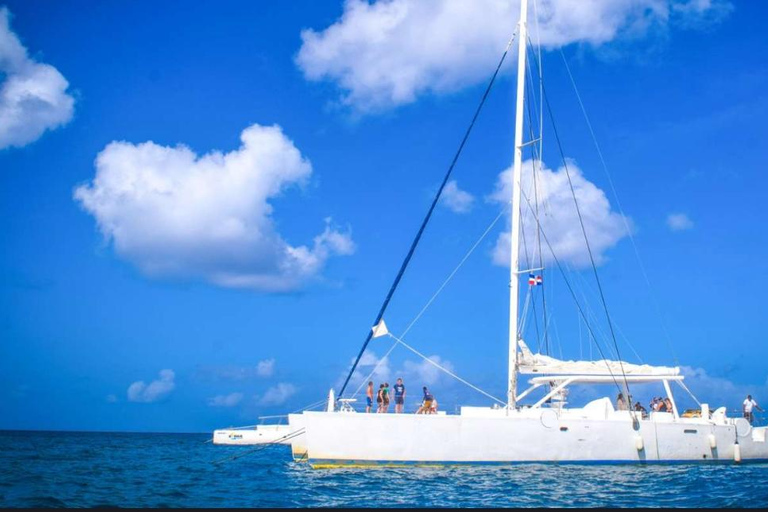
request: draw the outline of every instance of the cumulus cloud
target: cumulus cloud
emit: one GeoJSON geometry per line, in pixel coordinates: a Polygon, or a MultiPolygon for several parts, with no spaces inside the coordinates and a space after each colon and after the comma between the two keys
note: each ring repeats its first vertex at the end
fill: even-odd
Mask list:
{"type": "MultiPolygon", "coordinates": [[[[296,58],[297,64],[308,80],[335,82],[343,92],[341,101],[361,112],[381,110],[413,102],[421,94],[450,92],[486,80],[514,30],[519,17],[519,0],[476,0],[469,2],[450,0],[346,0],[341,18],[322,31],[308,29],[301,32],[302,46],[296,58]]],[[[717,21],[730,12],[730,2],[723,0],[538,0],[536,12],[529,6],[529,28],[533,40],[539,39],[546,48],[555,48],[574,43],[583,43],[598,46],[624,36],[638,38],[653,28],[671,25],[692,26],[699,20],[717,21]],[[538,26],[534,20],[538,12],[538,26]]]]}
{"type": "Polygon", "coordinates": [[[6,7],[0,7],[0,150],[12,146],[21,147],[36,140],[48,129],[54,129],[65,124],[71,120],[74,110],[74,98],[66,92],[69,84],[62,74],[53,66],[37,62],[29,58],[27,51],[10,27],[10,12],[6,7]]]}
{"type": "MultiPolygon", "coordinates": [[[[446,376],[447,374],[428,361],[422,360],[415,362],[408,360],[404,362],[404,370],[403,372],[408,380],[418,382],[422,385],[430,386],[439,382],[441,378],[446,376]]],[[[437,355],[433,355],[428,358],[451,372],[455,373],[453,364],[449,361],[444,359],[437,355]]]]}
{"type": "MultiPolygon", "coordinates": [[[[353,376],[353,380],[361,380],[365,378],[370,374],[372,378],[383,380],[389,378],[391,374],[390,361],[388,357],[379,358],[376,353],[368,349],[363,355],[359,362],[354,375],[353,376]]],[[[350,362],[353,363],[354,359],[350,362]]]]}
{"type": "Polygon", "coordinates": [[[226,395],[218,395],[212,398],[208,399],[208,405],[214,407],[233,407],[240,403],[243,397],[243,393],[236,392],[226,395]]]}
{"type": "Polygon", "coordinates": [[[451,180],[445,186],[441,195],[441,204],[443,205],[455,213],[468,213],[472,208],[475,198],[469,193],[459,188],[455,180],[451,180]]]}
{"type": "Polygon", "coordinates": [[[730,2],[714,0],[690,0],[686,2],[672,3],[672,15],[679,19],[683,26],[689,28],[705,28],[720,22],[724,18],[733,10],[733,6],[730,2]]]}
{"type": "Polygon", "coordinates": [[[261,378],[266,378],[270,377],[274,374],[275,366],[275,358],[260,361],[254,366],[240,366],[234,365],[212,366],[201,366],[196,369],[195,377],[207,381],[243,381],[261,378]]]}
{"type": "Polygon", "coordinates": [[[201,279],[217,285],[266,291],[287,291],[297,289],[319,274],[330,256],[353,254],[355,247],[349,232],[339,232],[327,218],[324,231],[315,237],[311,245],[292,246],[274,228],[272,200],[289,187],[304,184],[312,173],[311,164],[284,134],[279,126],[262,126],[255,124],[242,131],[240,148],[225,154],[216,151],[200,156],[185,146],[168,147],[149,142],[134,144],[127,142],[111,142],[96,158],[96,175],[92,182],[76,188],[74,197],[86,211],[94,216],[105,240],[111,242],[118,255],[134,264],[147,276],[201,279]]]}
{"type": "Polygon", "coordinates": [[[297,390],[295,386],[289,383],[280,383],[275,386],[271,387],[257,400],[260,405],[269,406],[276,405],[280,405],[286,402],[289,398],[295,394],[297,390]]]}
{"type": "MultiPolygon", "coordinates": [[[[379,358],[374,351],[367,350],[361,359],[351,380],[348,395],[360,387],[362,393],[369,379],[374,381],[376,390],[380,383],[389,382],[392,387],[397,377],[402,377],[406,383],[411,382],[413,386],[433,385],[441,381],[447,374],[426,360],[421,359],[417,361],[407,360],[402,361],[402,367],[399,363],[396,370],[392,369],[390,357],[379,358]]],[[[450,371],[455,373],[454,364],[438,355],[433,355],[428,358],[450,371]]],[[[336,386],[337,390],[346,376],[345,372],[336,386]]],[[[350,364],[354,362],[354,358],[350,364]]]]}
{"type": "Polygon", "coordinates": [[[681,231],[688,230],[693,228],[694,224],[690,218],[686,214],[682,213],[674,213],[667,216],[667,224],[670,230],[675,231],[681,231]]]}
{"type": "Polygon", "coordinates": [[[263,377],[269,377],[273,375],[274,371],[275,359],[270,359],[266,360],[263,360],[258,363],[256,370],[258,376],[263,377]]]}
{"type": "MultiPolygon", "coordinates": [[[[529,160],[523,163],[522,179],[523,203],[522,227],[527,240],[529,257],[534,261],[538,260],[537,248],[533,242],[536,231],[535,216],[525,199],[526,195],[533,205],[535,196],[539,198],[540,209],[538,214],[542,229],[559,260],[581,268],[591,264],[564,166],[555,172],[545,167],[537,171],[535,185],[533,179],[533,163],[529,160]]],[[[605,252],[629,234],[626,226],[631,226],[631,220],[613,211],[604,192],[584,177],[575,162],[568,162],[568,168],[596,265],[605,261],[605,252]]],[[[495,190],[491,197],[493,201],[508,204],[511,198],[512,172],[511,167],[499,174],[495,190]]],[[[500,265],[509,265],[511,233],[507,230],[499,236],[493,254],[493,262],[500,265]]],[[[552,262],[552,253],[542,240],[542,255],[545,262],[552,262]]],[[[520,249],[521,262],[525,262],[525,245],[521,240],[520,249]]]]}
{"type": "MultiPolygon", "coordinates": [[[[344,392],[348,395],[360,386],[367,384],[369,378],[372,380],[383,382],[391,378],[392,372],[390,366],[390,361],[389,357],[380,358],[373,350],[366,350],[363,354],[349,382],[349,390],[344,392]]],[[[354,363],[355,358],[351,358],[347,368],[339,378],[336,383],[335,388],[339,390],[347,376],[348,373],[354,363]]]]}
{"type": "Polygon", "coordinates": [[[768,395],[768,382],[764,382],[757,385],[749,384],[737,384],[727,378],[710,375],[705,369],[686,366],[680,366],[681,374],[685,376],[685,383],[691,391],[701,402],[708,403],[712,410],[721,406],[726,406],[730,415],[740,415],[741,405],[747,394],[751,394],[760,404],[759,397],[768,395]]]}
{"type": "Polygon", "coordinates": [[[156,402],[166,397],[175,387],[175,374],[173,370],[167,369],[159,371],[159,378],[153,381],[148,385],[143,381],[137,381],[130,385],[127,391],[128,400],[132,402],[149,403],[156,402]]]}

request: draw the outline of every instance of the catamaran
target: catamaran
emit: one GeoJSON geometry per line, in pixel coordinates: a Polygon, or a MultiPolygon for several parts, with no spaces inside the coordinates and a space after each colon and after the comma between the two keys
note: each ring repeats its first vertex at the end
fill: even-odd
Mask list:
{"type": "MultiPolygon", "coordinates": [[[[542,138],[523,141],[528,47],[528,1],[523,0],[516,32],[503,55],[507,53],[516,37],[518,45],[517,87],[511,205],[511,231],[507,399],[488,407],[463,406],[457,414],[367,414],[356,412],[344,393],[371,339],[387,335],[404,345],[403,340],[390,334],[382,317],[440,196],[463,145],[459,149],[364,344],[338,395],[331,391],[324,410],[289,414],[288,423],[264,436],[253,431],[246,440],[242,430],[217,431],[213,441],[241,444],[277,443],[290,444],[295,458],[309,463],[314,468],[387,465],[500,464],[528,462],[569,462],[573,463],[732,462],[768,460],[767,427],[754,427],[745,419],[728,417],[725,406],[712,410],[706,402],[689,414],[681,413],[672,391],[672,383],[686,390],[679,367],[652,366],[617,360],[566,361],[531,351],[522,336],[520,306],[521,285],[537,286],[542,279],[532,273],[542,269],[520,268],[521,213],[526,205],[541,231],[530,197],[522,191],[524,149],[534,146],[542,138]],[[575,386],[616,385],[626,399],[626,406],[616,406],[608,396],[592,400],[580,407],[568,406],[568,391],[575,386]],[[669,410],[634,410],[630,388],[646,384],[662,385],[670,405],[669,410]],[[530,375],[529,386],[518,393],[518,380],[521,375],[530,375]],[[398,442],[379,442],[394,435],[398,442]],[[530,282],[521,282],[521,276],[530,275],[530,282]]],[[[447,372],[437,361],[429,361],[447,372]]]]}

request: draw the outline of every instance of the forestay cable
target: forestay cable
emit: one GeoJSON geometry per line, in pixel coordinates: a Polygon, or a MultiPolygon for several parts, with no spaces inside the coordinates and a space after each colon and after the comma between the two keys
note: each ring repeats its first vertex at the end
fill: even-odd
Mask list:
{"type": "MultiPolygon", "coordinates": [[[[513,43],[517,33],[515,32],[507,45],[484,93],[467,130],[439,188],[402,264],[373,324],[374,327],[379,324],[397,287],[400,282],[436,206],[471,132],[494,83],[509,50],[513,43]]],[[[365,350],[372,339],[373,331],[369,329],[364,343],[346,378],[337,398],[341,398],[365,350]]]]}
{"type": "MultiPolygon", "coordinates": [[[[403,332],[401,333],[400,338],[404,338],[411,329],[423,315],[436,299],[479,245],[492,230],[499,220],[506,212],[506,208],[503,208],[484,231],[477,240],[467,252],[458,264],[419,312],[411,321],[403,332]]],[[[356,396],[365,384],[373,375],[382,363],[397,345],[396,342],[377,363],[367,377],[362,381],[360,385],[352,396],[356,396]]]]}
{"type": "Polygon", "coordinates": [[[470,383],[434,361],[406,343],[401,339],[389,333],[388,335],[406,348],[410,350],[417,355],[421,357],[426,361],[433,365],[447,374],[463,383],[476,391],[497,402],[502,405],[506,406],[506,403],[470,383]]]}

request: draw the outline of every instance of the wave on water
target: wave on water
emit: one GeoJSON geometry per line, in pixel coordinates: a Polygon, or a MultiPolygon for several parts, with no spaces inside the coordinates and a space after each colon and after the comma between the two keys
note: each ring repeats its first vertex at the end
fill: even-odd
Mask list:
{"type": "Polygon", "coordinates": [[[469,466],[434,468],[394,468],[313,470],[307,464],[293,462],[286,446],[272,446],[235,459],[229,456],[245,453],[250,447],[222,447],[203,442],[210,436],[187,434],[167,435],[147,434],[0,432],[0,507],[318,507],[694,507],[698,508],[743,507],[763,508],[768,502],[768,464],[573,465],[525,464],[506,466],[469,466]]]}

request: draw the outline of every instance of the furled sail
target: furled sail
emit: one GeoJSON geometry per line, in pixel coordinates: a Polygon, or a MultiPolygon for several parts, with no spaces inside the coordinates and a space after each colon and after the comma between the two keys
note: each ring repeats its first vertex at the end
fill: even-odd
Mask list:
{"type": "Polygon", "coordinates": [[[620,375],[637,376],[641,375],[648,376],[673,376],[681,374],[679,367],[669,367],[645,365],[641,365],[624,362],[608,360],[584,361],[565,361],[541,354],[533,354],[522,339],[518,341],[521,351],[518,357],[518,371],[522,374],[569,375],[620,375]]]}

